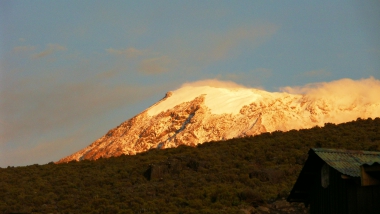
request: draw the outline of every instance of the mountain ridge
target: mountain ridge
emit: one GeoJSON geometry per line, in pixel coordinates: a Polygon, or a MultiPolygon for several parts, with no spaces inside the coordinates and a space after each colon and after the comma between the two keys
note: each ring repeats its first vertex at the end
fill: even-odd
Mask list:
{"type": "Polygon", "coordinates": [[[87,147],[58,161],[58,163],[87,159],[95,160],[101,157],[105,158],[124,154],[133,155],[154,148],[172,148],[183,144],[193,146],[209,141],[225,140],[238,137],[253,136],[264,132],[283,131],[320,126],[330,122],[339,123],[353,120],[359,117],[366,118],[380,116],[380,101],[362,104],[360,100],[355,99],[351,102],[342,102],[338,99],[326,99],[307,95],[273,92],[267,92],[262,90],[237,87],[219,87],[186,85],[174,91],[167,92],[162,99],[145,110],[111,130],[87,147]]]}

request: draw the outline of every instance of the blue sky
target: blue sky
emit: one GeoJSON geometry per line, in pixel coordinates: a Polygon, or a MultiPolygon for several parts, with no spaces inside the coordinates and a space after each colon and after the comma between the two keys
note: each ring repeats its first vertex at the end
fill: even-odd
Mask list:
{"type": "Polygon", "coordinates": [[[163,97],[167,91],[176,89],[184,83],[207,79],[230,81],[250,87],[260,88],[269,91],[276,91],[285,86],[301,86],[309,83],[327,82],[344,78],[359,79],[373,77],[380,80],[380,3],[376,1],[189,1],[0,1],[0,167],[40,164],[56,161],[88,145],[111,129],[145,109],[163,97]]]}

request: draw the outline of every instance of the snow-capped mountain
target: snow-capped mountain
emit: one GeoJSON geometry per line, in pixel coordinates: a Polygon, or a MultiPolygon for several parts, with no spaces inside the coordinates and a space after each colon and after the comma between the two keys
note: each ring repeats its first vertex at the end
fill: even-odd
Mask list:
{"type": "Polygon", "coordinates": [[[278,130],[285,131],[293,129],[310,128],[316,126],[323,126],[326,122],[339,123],[354,120],[359,117],[364,118],[380,116],[380,98],[366,103],[366,97],[360,97],[342,102],[343,96],[331,94],[327,97],[314,96],[313,93],[304,95],[281,92],[272,93],[261,90],[238,87],[220,87],[193,85],[186,85],[172,92],[168,92],[164,98],[149,108],[113,129],[87,147],[61,160],[57,163],[87,159],[93,160],[104,157],[118,156],[124,154],[134,154],[146,151],[152,148],[165,148],[176,147],[183,144],[194,146],[203,142],[221,140],[253,135],[278,130]]]}

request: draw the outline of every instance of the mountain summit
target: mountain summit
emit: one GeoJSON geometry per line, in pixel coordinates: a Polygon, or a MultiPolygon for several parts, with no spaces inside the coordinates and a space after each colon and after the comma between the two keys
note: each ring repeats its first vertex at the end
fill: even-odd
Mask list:
{"type": "Polygon", "coordinates": [[[326,122],[339,123],[354,120],[359,117],[364,118],[380,116],[380,99],[369,100],[361,94],[347,94],[343,95],[329,92],[327,96],[316,96],[316,92],[303,94],[292,94],[284,92],[277,92],[273,93],[260,90],[241,87],[234,85],[226,87],[191,84],[188,84],[172,92],[168,92],[164,98],[136,116],[124,122],[85,148],[58,161],[58,163],[68,162],[72,160],[81,160],[86,159],[95,160],[101,157],[105,158],[125,154],[133,155],[154,148],[167,148],[176,147],[183,144],[193,146],[209,141],[224,140],[239,137],[256,135],[265,132],[272,132],[278,130],[285,131],[293,129],[310,128],[314,126],[323,126],[326,122]]]}

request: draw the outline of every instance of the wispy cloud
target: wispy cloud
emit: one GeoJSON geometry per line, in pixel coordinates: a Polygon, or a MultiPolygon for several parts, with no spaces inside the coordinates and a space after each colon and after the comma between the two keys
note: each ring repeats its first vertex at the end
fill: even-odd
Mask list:
{"type": "Polygon", "coordinates": [[[267,39],[276,32],[278,27],[272,24],[266,24],[268,25],[256,26],[243,26],[229,31],[222,34],[218,34],[213,35],[209,42],[210,42],[205,51],[200,57],[206,57],[212,60],[218,60],[226,58],[230,54],[234,51],[234,49],[240,45],[247,45],[253,47],[261,43],[267,39]]]}
{"type": "Polygon", "coordinates": [[[205,67],[222,60],[231,59],[238,57],[246,51],[253,52],[256,48],[264,43],[268,40],[277,32],[278,28],[277,26],[271,23],[254,26],[244,24],[240,26],[223,30],[215,31],[201,30],[203,31],[194,31],[181,37],[172,37],[156,45],[156,48],[159,52],[169,56],[173,59],[176,59],[181,67],[181,70],[188,70],[192,72],[196,72],[201,70],[205,67]]]}
{"type": "MultiPolygon", "coordinates": [[[[140,50],[132,47],[130,48],[122,49],[118,49],[110,48],[106,49],[106,52],[113,55],[123,56],[129,61],[128,65],[135,67],[137,71],[141,73],[150,75],[155,74],[159,74],[167,72],[171,70],[178,62],[167,55],[161,54],[157,52],[150,50],[140,50]]],[[[115,74],[115,71],[110,71],[104,74],[109,74],[111,75],[115,74]]],[[[120,62],[121,64],[125,64],[125,60],[120,62]]]]}
{"type": "Polygon", "coordinates": [[[104,83],[96,77],[74,82],[62,82],[57,78],[40,76],[26,79],[18,79],[11,82],[6,86],[6,90],[2,90],[0,94],[0,122],[7,124],[0,131],[0,142],[4,143],[8,142],[12,139],[18,139],[22,136],[27,136],[39,133],[49,133],[52,128],[58,129],[88,119],[120,107],[131,105],[155,94],[160,86],[154,85],[136,85],[121,83],[111,85],[104,83]]]}
{"type": "Polygon", "coordinates": [[[128,58],[131,58],[144,55],[148,53],[147,52],[146,50],[139,50],[135,48],[131,47],[132,48],[122,49],[118,49],[110,48],[106,49],[106,52],[111,54],[120,55],[124,55],[128,58]]]}
{"type": "Polygon", "coordinates": [[[63,157],[68,153],[67,151],[69,148],[81,149],[78,145],[78,139],[82,139],[85,134],[82,128],[81,130],[76,130],[73,134],[52,140],[45,140],[34,146],[29,146],[25,145],[16,149],[9,150],[5,153],[1,153],[0,158],[1,167],[12,166],[17,165],[15,166],[31,165],[36,163],[45,164],[52,161],[57,161],[57,157],[63,157]]]}
{"type": "Polygon", "coordinates": [[[15,53],[26,52],[35,50],[35,46],[28,45],[26,46],[18,46],[13,48],[13,52],[15,53]]]}
{"type": "MultiPolygon", "coordinates": [[[[181,37],[170,38],[166,41],[149,48],[143,50],[132,47],[122,49],[118,48],[109,48],[105,50],[108,54],[124,56],[128,59],[133,59],[135,60],[127,64],[134,67],[134,63],[137,63],[136,70],[144,74],[160,74],[168,72],[181,65],[181,71],[188,70],[194,71],[201,70],[200,67],[209,65],[210,63],[239,55],[243,49],[248,47],[251,51],[257,46],[263,43],[268,39],[277,31],[278,27],[271,23],[261,25],[256,26],[244,25],[231,29],[218,32],[205,31],[199,32],[192,32],[192,35],[186,35],[186,40],[181,37]]],[[[118,63],[125,63],[125,60],[118,63]]]]}
{"type": "Polygon", "coordinates": [[[150,58],[143,60],[140,62],[138,70],[143,73],[146,74],[158,74],[168,72],[172,66],[173,66],[177,63],[176,62],[167,56],[162,56],[160,57],[150,58]]]}
{"type": "Polygon", "coordinates": [[[33,59],[37,59],[40,58],[45,57],[54,53],[58,51],[64,51],[68,49],[64,46],[62,46],[58,44],[48,44],[46,48],[46,49],[41,52],[37,53],[32,56],[33,59]]]}
{"type": "Polygon", "coordinates": [[[114,68],[110,69],[104,72],[102,72],[96,75],[100,78],[104,79],[108,79],[112,78],[117,75],[121,72],[121,69],[117,68],[114,68]]]}

